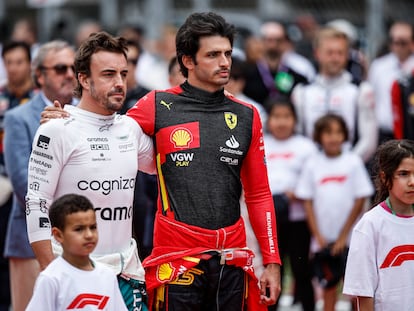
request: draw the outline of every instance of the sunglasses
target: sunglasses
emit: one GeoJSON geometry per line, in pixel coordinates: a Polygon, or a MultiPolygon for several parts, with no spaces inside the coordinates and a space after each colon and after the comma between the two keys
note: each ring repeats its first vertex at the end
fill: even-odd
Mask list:
{"type": "Polygon", "coordinates": [[[407,46],[411,43],[410,42],[409,40],[401,39],[391,39],[391,44],[399,46],[407,46]]]}
{"type": "Polygon", "coordinates": [[[67,73],[68,69],[71,69],[73,73],[74,71],[75,73],[75,69],[74,65],[57,64],[57,65],[51,67],[41,66],[40,69],[43,70],[54,70],[58,75],[62,75],[67,73]]]}

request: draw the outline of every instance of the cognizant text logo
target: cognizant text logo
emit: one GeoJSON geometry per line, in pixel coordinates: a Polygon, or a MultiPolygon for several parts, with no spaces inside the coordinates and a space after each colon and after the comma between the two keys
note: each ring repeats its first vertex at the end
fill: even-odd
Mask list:
{"type": "Polygon", "coordinates": [[[80,180],[78,183],[78,189],[85,191],[89,190],[96,191],[100,192],[105,195],[109,195],[112,191],[117,190],[127,190],[134,189],[135,183],[135,178],[127,178],[119,177],[119,179],[107,180],[93,180],[89,181],[85,180],[80,180]]]}

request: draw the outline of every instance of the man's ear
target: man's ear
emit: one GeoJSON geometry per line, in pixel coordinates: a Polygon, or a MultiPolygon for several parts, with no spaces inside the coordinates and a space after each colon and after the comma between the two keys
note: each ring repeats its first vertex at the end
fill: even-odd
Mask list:
{"type": "Polygon", "coordinates": [[[44,84],[44,77],[41,70],[40,69],[36,69],[34,73],[34,79],[36,84],[40,86],[43,86],[44,84]]]}
{"type": "Polygon", "coordinates": [[[183,55],[185,56],[182,56],[182,60],[184,65],[188,70],[192,70],[193,69],[195,65],[194,61],[192,57],[187,55],[183,55]]]}
{"type": "Polygon", "coordinates": [[[59,229],[56,227],[52,227],[52,234],[56,240],[57,241],[60,243],[62,243],[64,239],[63,236],[63,232],[59,229]]]}
{"type": "Polygon", "coordinates": [[[78,80],[81,85],[83,89],[89,90],[90,88],[90,80],[89,80],[87,75],[84,73],[78,73],[78,80]]]}

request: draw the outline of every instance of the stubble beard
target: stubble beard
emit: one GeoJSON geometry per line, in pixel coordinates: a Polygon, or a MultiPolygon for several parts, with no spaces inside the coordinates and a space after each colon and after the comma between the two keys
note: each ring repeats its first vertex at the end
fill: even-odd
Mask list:
{"type": "Polygon", "coordinates": [[[92,98],[98,103],[102,106],[108,111],[112,112],[112,113],[120,111],[124,103],[124,99],[121,103],[117,102],[115,103],[111,102],[109,93],[104,96],[100,96],[96,91],[93,81],[91,81],[90,93],[92,98]]]}

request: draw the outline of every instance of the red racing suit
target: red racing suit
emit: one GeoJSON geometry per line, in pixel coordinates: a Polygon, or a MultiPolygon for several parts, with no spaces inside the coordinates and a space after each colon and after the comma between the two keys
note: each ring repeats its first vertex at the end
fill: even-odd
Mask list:
{"type": "MultiPolygon", "coordinates": [[[[182,85],[163,91],[152,91],[138,101],[136,105],[128,111],[128,115],[137,121],[145,133],[154,138],[158,177],[159,194],[154,236],[154,251],[144,262],[147,274],[147,280],[151,280],[152,267],[160,268],[162,264],[188,256],[198,256],[205,251],[210,250],[223,251],[227,248],[242,248],[246,246],[244,226],[237,227],[240,238],[230,245],[225,242],[212,247],[211,243],[200,244],[200,239],[191,247],[180,238],[181,230],[174,230],[174,236],[165,236],[167,223],[166,219],[171,219],[174,224],[217,232],[240,223],[240,206],[239,202],[243,189],[253,229],[259,242],[264,264],[275,263],[280,264],[276,232],[276,225],[273,202],[268,183],[261,124],[258,113],[251,105],[237,101],[235,98],[225,96],[223,90],[213,93],[197,89],[186,82],[182,85]],[[163,247],[175,245],[175,257],[172,250],[163,247]],[[166,261],[161,260],[163,251],[167,251],[164,257],[166,261]],[[185,254],[179,252],[186,250],[185,254]]],[[[146,281],[149,290],[158,284],[146,281]]]]}
{"type": "Polygon", "coordinates": [[[391,97],[393,116],[393,125],[394,135],[396,139],[414,139],[414,124],[413,126],[414,118],[414,71],[409,75],[405,75],[394,81],[391,88],[391,97]]]}

